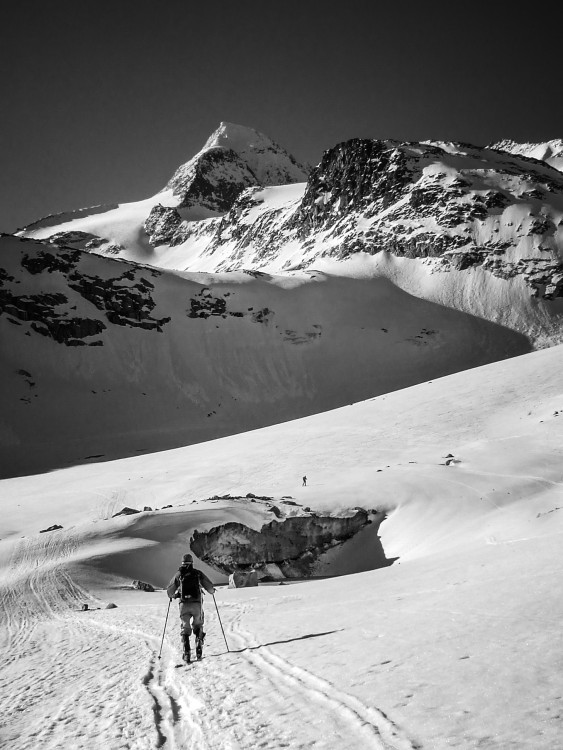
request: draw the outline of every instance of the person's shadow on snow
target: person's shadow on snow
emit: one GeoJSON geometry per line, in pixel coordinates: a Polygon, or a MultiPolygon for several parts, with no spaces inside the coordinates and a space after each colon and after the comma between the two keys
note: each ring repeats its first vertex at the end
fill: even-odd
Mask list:
{"type": "Polygon", "coordinates": [[[245,651],[257,650],[257,649],[270,646],[284,644],[307,639],[325,636],[340,632],[344,629],[339,629],[337,630],[329,631],[318,633],[307,634],[302,636],[260,644],[254,646],[250,646],[239,649],[231,649],[229,653],[241,653],[245,651]]]}

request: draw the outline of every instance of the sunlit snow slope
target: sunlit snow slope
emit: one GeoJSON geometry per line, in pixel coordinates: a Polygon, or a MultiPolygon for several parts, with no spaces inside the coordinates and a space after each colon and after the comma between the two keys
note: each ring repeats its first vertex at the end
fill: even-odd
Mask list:
{"type": "Polygon", "coordinates": [[[4,404],[0,418],[3,475],[30,473],[73,463],[131,455],[203,441],[314,413],[529,350],[529,344],[522,336],[486,321],[410,296],[385,279],[342,278],[314,272],[284,277],[238,273],[218,275],[168,273],[112,260],[76,250],[48,248],[39,243],[6,236],[0,240],[2,250],[1,383],[4,404]]]}

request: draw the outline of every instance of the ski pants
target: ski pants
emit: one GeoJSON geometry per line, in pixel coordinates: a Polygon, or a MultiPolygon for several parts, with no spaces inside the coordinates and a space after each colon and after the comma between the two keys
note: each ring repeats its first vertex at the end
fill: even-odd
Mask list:
{"type": "Polygon", "coordinates": [[[201,601],[193,601],[191,602],[180,602],[179,609],[180,609],[181,631],[182,635],[190,636],[193,631],[197,637],[203,632],[203,626],[204,616],[201,601]]]}

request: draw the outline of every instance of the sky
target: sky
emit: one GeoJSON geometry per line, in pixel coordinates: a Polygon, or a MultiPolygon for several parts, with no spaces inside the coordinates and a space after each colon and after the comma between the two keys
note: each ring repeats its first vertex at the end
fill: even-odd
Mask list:
{"type": "Polygon", "coordinates": [[[212,3],[179,2],[54,0],[48,4],[22,0],[4,10],[0,66],[0,231],[8,232],[51,213],[105,203],[134,201],[160,191],[177,167],[196,153],[222,120],[247,125],[266,133],[301,160],[317,163],[325,149],[352,137],[395,138],[400,140],[447,139],[483,144],[505,137],[534,142],[563,137],[563,105],[554,85],[561,65],[557,45],[544,15],[508,13],[505,6],[476,3],[464,7],[448,4],[376,3],[370,0],[312,2],[238,0],[216,0],[212,3]]]}

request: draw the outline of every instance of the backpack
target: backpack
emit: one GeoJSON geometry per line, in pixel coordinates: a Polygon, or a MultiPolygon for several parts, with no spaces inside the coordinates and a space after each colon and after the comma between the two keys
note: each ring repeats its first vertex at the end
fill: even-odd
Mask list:
{"type": "Polygon", "coordinates": [[[199,571],[192,568],[188,569],[180,567],[179,573],[180,577],[180,584],[178,590],[180,596],[180,600],[183,602],[197,600],[201,600],[200,585],[200,580],[199,571]]]}

